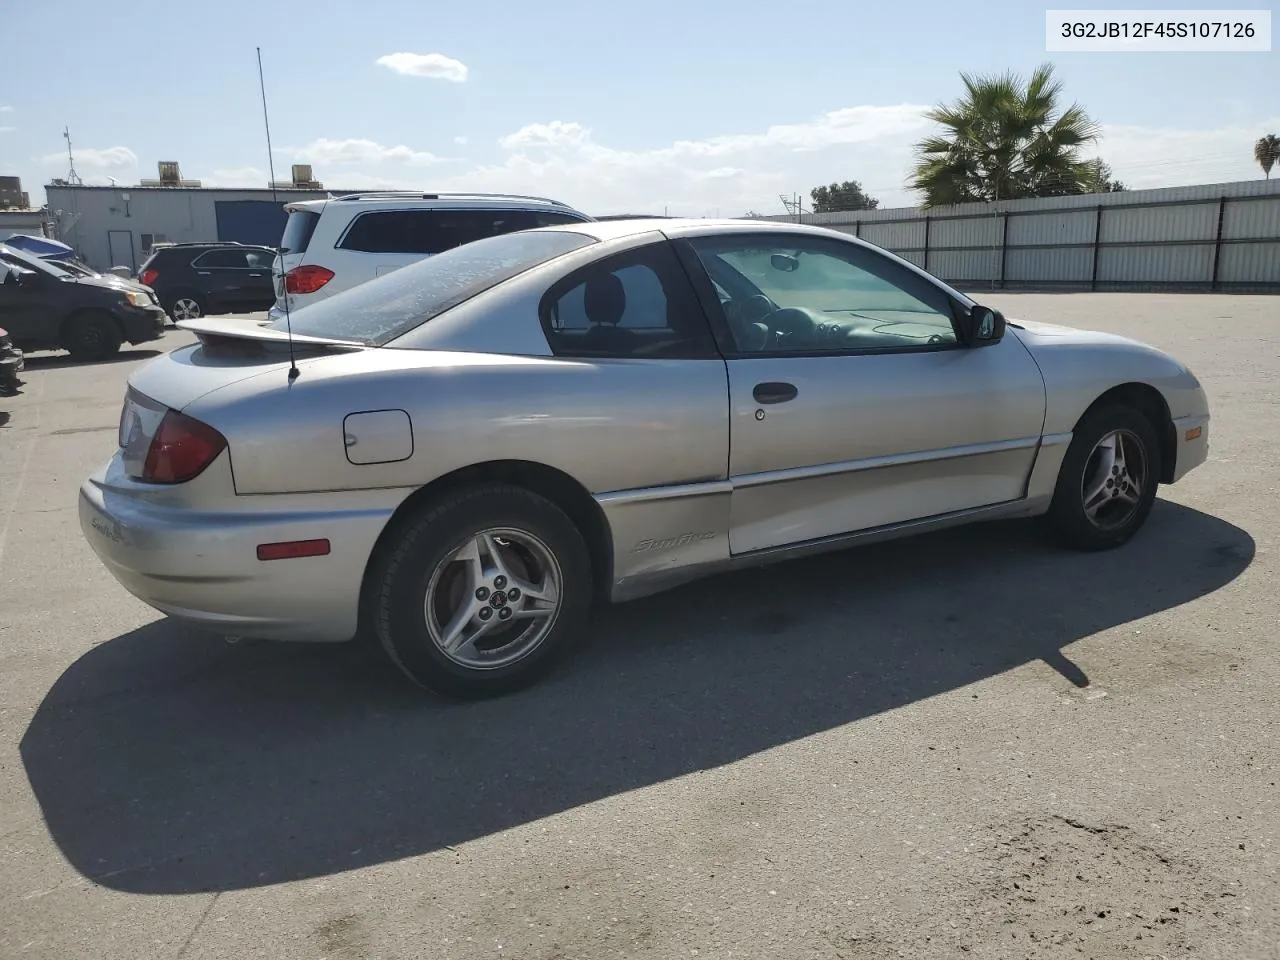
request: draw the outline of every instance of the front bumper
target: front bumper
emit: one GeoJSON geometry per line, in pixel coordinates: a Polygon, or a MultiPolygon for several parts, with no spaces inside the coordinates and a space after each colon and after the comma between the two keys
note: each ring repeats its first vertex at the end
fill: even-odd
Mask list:
{"type": "Polygon", "coordinates": [[[1191,470],[1205,462],[1208,458],[1209,442],[1209,426],[1210,418],[1208,414],[1203,414],[1173,419],[1175,434],[1175,460],[1172,481],[1177,482],[1191,470]]]}
{"type": "Polygon", "coordinates": [[[153,305],[142,307],[127,306],[120,309],[117,314],[122,326],[126,341],[135,345],[160,339],[164,334],[169,318],[161,307],[153,305]]]}
{"type": "MultiPolygon", "coordinates": [[[[374,545],[396,505],[381,491],[365,506],[348,494],[328,495],[339,504],[319,510],[318,497],[233,497],[229,509],[206,510],[180,503],[172,490],[127,479],[117,457],[80,486],[79,515],[83,536],[113,576],[135,597],[175,619],[225,636],[340,643],[356,635],[362,578],[374,545]],[[261,543],[327,538],[332,546],[328,556],[259,561],[256,552],[261,543]]],[[[192,484],[207,482],[205,474],[230,472],[225,454],[192,484]]]]}

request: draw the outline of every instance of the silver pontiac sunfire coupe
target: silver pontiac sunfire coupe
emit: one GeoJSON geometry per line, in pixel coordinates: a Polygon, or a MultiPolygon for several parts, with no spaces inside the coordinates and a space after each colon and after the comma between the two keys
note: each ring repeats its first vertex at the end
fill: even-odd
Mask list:
{"type": "Polygon", "coordinates": [[[177,620],[232,636],[336,642],[373,634],[409,677],[436,691],[469,697],[511,690],[540,676],[582,629],[594,598],[632,599],[711,572],[971,521],[1043,514],[1066,545],[1085,550],[1122,545],[1145,522],[1160,482],[1173,483],[1206,459],[1209,415],[1202,386],[1182,364],[1153,348],[1116,336],[1006,320],[902,259],[850,236],[819,228],[755,221],[628,220],[567,225],[483,239],[399,270],[292,315],[292,360],[286,323],[204,318],[180,323],[200,340],[140,367],[129,380],[116,455],[81,487],[83,533],[113,575],[133,594],[177,620]]]}

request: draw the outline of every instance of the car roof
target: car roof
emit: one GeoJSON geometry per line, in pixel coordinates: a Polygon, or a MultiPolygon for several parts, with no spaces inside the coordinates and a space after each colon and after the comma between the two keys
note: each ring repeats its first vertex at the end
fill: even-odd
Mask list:
{"type": "Polygon", "coordinates": [[[307,211],[319,213],[327,208],[354,210],[367,207],[383,209],[397,209],[417,207],[459,209],[505,209],[558,210],[586,216],[564,202],[544,197],[513,194],[431,192],[372,191],[339,195],[319,199],[291,202],[284,205],[287,211],[307,211]]]}
{"type": "Polygon", "coordinates": [[[658,231],[670,237],[710,235],[718,233],[740,233],[746,231],[764,231],[828,237],[835,236],[849,240],[854,239],[851,235],[826,228],[780,221],[766,221],[751,219],[736,219],[637,217],[638,218],[595,220],[583,223],[563,224],[540,229],[565,231],[587,234],[601,241],[617,240],[630,236],[658,231]]]}

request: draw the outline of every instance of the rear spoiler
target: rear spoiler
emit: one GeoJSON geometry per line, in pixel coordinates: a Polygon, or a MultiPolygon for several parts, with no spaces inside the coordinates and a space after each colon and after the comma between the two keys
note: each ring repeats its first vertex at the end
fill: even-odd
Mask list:
{"type": "Polygon", "coordinates": [[[359,341],[295,334],[291,338],[286,330],[265,326],[271,321],[262,321],[241,317],[202,317],[194,319],[177,321],[176,327],[195,333],[203,345],[229,345],[230,340],[267,346],[287,346],[291,340],[294,345],[312,350],[365,350],[369,345],[359,341]]]}

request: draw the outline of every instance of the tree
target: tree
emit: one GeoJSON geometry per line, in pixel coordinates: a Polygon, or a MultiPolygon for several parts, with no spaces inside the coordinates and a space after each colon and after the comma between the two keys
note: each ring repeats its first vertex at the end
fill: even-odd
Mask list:
{"type": "Polygon", "coordinates": [[[1063,85],[1053,77],[1053,66],[1048,63],[1037,68],[1026,83],[1010,72],[997,76],[961,75],[966,94],[953,103],[936,106],[925,115],[945,128],[941,134],[930,136],[916,145],[917,159],[910,186],[924,194],[923,206],[1083,193],[1094,172],[1089,161],[1080,159],[1080,149],[1097,138],[1099,127],[1078,103],[1060,111],[1058,104],[1063,85]]]}
{"type": "Polygon", "coordinates": [[[1273,166],[1280,161],[1280,138],[1275,134],[1267,134],[1260,138],[1254,146],[1254,157],[1264,170],[1265,177],[1268,179],[1273,166]]]}
{"type": "Polygon", "coordinates": [[[1128,188],[1120,181],[1113,178],[1112,170],[1108,164],[1100,158],[1087,162],[1088,170],[1082,181],[1084,192],[1089,193],[1123,192],[1128,188]]]}
{"type": "Polygon", "coordinates": [[[865,194],[860,183],[852,180],[813,188],[810,192],[814,213],[825,213],[860,210],[872,210],[878,207],[880,201],[865,194]]]}

